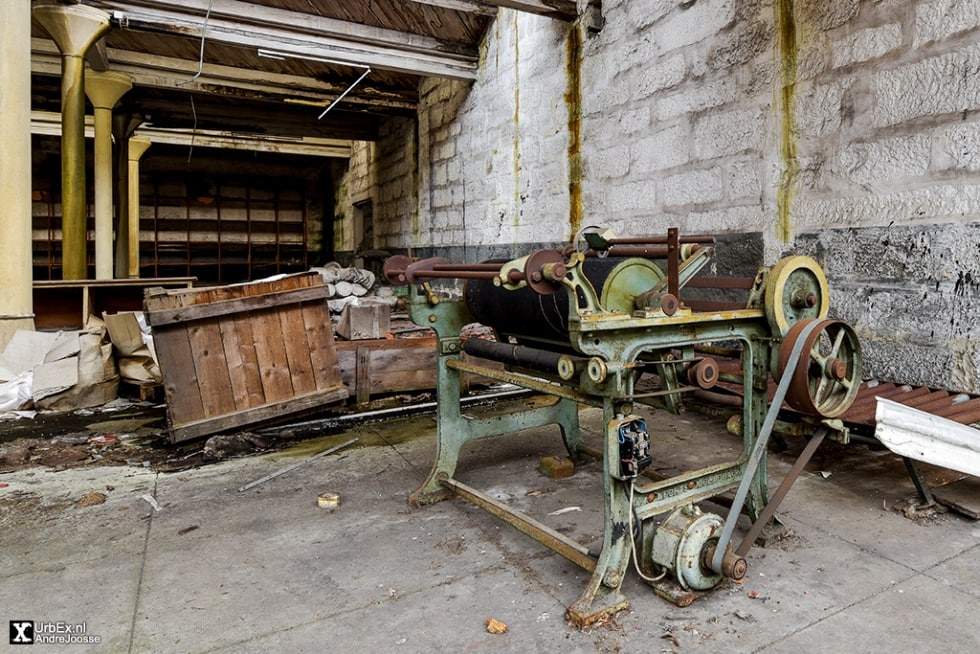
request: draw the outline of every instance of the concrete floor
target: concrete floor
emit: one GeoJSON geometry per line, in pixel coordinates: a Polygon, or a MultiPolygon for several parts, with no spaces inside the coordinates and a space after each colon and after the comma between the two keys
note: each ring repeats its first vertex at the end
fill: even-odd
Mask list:
{"type": "MultiPolygon", "coordinates": [[[[241,493],[237,487],[352,437],[346,433],[303,443],[293,450],[163,475],[141,467],[82,467],[56,473],[37,468],[2,475],[0,495],[0,620],[85,622],[88,634],[102,637],[99,646],[35,646],[30,652],[481,652],[876,652],[903,653],[976,651],[980,645],[980,524],[949,513],[912,521],[892,507],[914,491],[898,459],[884,453],[826,443],[790,493],[779,514],[794,534],[772,548],[751,550],[744,584],[725,583],[684,609],[661,600],[631,572],[623,588],[633,606],[609,624],[582,632],[568,626],[563,612],[578,597],[588,574],[496,519],[458,498],[416,510],[406,506],[406,496],[423,480],[433,457],[434,420],[431,416],[358,427],[359,444],[241,493]],[[317,508],[318,493],[337,491],[343,498],[336,512],[317,508]],[[82,507],[75,502],[90,491],[107,495],[105,503],[82,507]],[[506,635],[487,633],[488,617],[508,624],[506,635]],[[143,496],[154,498],[159,512],[143,496]]],[[[601,536],[601,468],[597,461],[580,467],[572,478],[552,481],[537,472],[541,456],[563,453],[556,427],[479,442],[465,451],[457,477],[585,543],[601,536]],[[581,508],[552,516],[548,513],[567,507],[581,508]]],[[[698,415],[668,416],[659,412],[653,426],[655,465],[664,471],[733,454],[740,444],[718,424],[698,415]]],[[[774,455],[769,458],[773,488],[791,464],[791,456],[774,455]]],[[[591,443],[598,446],[599,412],[590,409],[581,414],[591,443]]]]}

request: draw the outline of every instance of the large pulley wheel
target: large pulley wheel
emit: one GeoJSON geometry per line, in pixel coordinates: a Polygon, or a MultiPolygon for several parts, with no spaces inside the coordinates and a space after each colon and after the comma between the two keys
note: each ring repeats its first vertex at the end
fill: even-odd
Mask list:
{"type": "Polygon", "coordinates": [[[792,256],[781,260],[772,267],[766,280],[765,299],[765,313],[773,332],[782,335],[801,320],[808,318],[821,319],[827,316],[829,309],[829,289],[825,274],[817,262],[810,257],[802,256],[792,256]]]}
{"type": "Polygon", "coordinates": [[[776,374],[780,381],[786,373],[792,375],[786,398],[790,406],[802,412],[828,418],[838,417],[850,407],[856,396],[861,382],[863,369],[860,345],[856,333],[848,324],[837,320],[819,320],[812,318],[803,318],[789,328],[779,349],[776,374]],[[791,355],[798,340],[802,338],[807,326],[815,322],[819,324],[806,335],[796,366],[792,367],[791,355]]]}

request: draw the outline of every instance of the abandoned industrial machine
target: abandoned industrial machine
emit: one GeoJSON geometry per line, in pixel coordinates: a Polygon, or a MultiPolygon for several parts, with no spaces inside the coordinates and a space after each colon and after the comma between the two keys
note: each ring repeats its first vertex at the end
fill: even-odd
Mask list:
{"type": "Polygon", "coordinates": [[[438,417],[436,458],[426,482],[408,498],[413,505],[430,504],[457,493],[502,518],[593,574],[567,616],[584,627],[629,606],[620,589],[630,562],[658,594],[682,606],[727,578],[740,579],[746,574],[745,555],[757,539],[781,528],[773,512],[824,436],[845,433],[836,418],[852,404],[861,381],[862,363],[859,341],[850,325],[828,318],[828,285],[821,267],[809,257],[791,256],[749,278],[697,276],[714,257],[715,238],[708,236],[681,237],[673,227],[665,237],[618,238],[608,231],[588,227],[563,248],[539,250],[512,261],[456,265],[439,258],[417,260],[401,255],[388,258],[383,269],[390,284],[409,286],[407,301],[412,321],[436,330],[438,358],[438,417]],[[595,456],[603,461],[604,526],[601,550],[594,551],[454,478],[460,449],[466,442],[556,423],[571,457],[595,456]],[[663,479],[647,470],[658,451],[636,407],[641,404],[680,413],[686,395],[712,388],[721,379],[741,385],[741,414],[729,422],[729,430],[741,436],[743,447],[737,459],[663,479]],[[473,373],[552,396],[550,402],[486,419],[462,414],[460,374],[473,373]],[[766,447],[783,404],[809,417],[814,432],[798,461],[771,499],[767,496],[766,447]],[[606,428],[602,450],[584,444],[577,417],[580,405],[601,407],[606,428]],[[696,291],[711,288],[748,294],[741,302],[695,299],[696,291]],[[496,341],[460,338],[461,328],[476,321],[494,329],[496,341]],[[727,494],[731,505],[726,518],[700,509],[698,503],[727,494]],[[435,290],[434,280],[466,279],[462,297],[435,290]],[[753,524],[737,546],[732,543],[738,517],[744,510],[753,524]],[[497,362],[496,367],[476,362],[471,357],[497,362]]]}

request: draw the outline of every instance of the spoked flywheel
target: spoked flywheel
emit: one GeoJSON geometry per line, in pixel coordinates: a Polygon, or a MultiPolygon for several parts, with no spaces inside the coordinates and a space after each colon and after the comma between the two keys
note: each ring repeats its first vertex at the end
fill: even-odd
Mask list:
{"type": "Polygon", "coordinates": [[[781,379],[790,367],[790,357],[796,343],[808,325],[815,322],[819,323],[806,337],[797,365],[791,370],[792,378],[785,400],[794,408],[802,412],[828,418],[838,417],[850,407],[856,397],[862,378],[863,362],[860,345],[856,333],[849,325],[841,321],[829,319],[803,318],[791,326],[785,335],[779,350],[777,365],[777,377],[781,379]]]}

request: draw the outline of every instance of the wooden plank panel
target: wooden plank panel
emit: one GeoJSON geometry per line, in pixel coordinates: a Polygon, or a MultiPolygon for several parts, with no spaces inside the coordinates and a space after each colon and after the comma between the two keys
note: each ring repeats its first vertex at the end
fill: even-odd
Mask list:
{"type": "Polygon", "coordinates": [[[198,381],[194,363],[194,356],[186,328],[182,326],[172,326],[164,330],[154,331],[154,342],[161,370],[165,370],[164,381],[164,388],[168,409],[168,418],[172,421],[184,422],[202,419],[205,415],[200,393],[198,389],[198,381]]]}
{"type": "Polygon", "coordinates": [[[286,400],[292,396],[292,389],[283,337],[278,317],[278,309],[271,309],[249,314],[254,337],[255,348],[263,391],[267,401],[274,402],[286,400]]]}
{"type": "Polygon", "coordinates": [[[232,396],[237,411],[260,405],[265,403],[252,335],[251,326],[247,320],[227,316],[218,319],[231,386],[232,396]]]}
{"type": "Polygon", "coordinates": [[[301,306],[297,304],[291,306],[281,307],[278,312],[281,329],[281,334],[290,336],[283,339],[292,388],[292,394],[297,395],[304,395],[316,391],[316,382],[313,372],[305,325],[301,306]]]}
{"type": "Polygon", "coordinates": [[[235,407],[227,361],[226,361],[217,318],[212,320],[200,321],[188,326],[189,341],[194,355],[194,363],[198,381],[198,387],[206,418],[234,411],[235,407]]]}
{"type": "MultiPolygon", "coordinates": [[[[161,309],[153,312],[151,325],[155,327],[175,323],[194,321],[198,319],[258,310],[294,303],[317,300],[326,300],[328,293],[327,286],[322,286],[256,294],[245,297],[226,299],[218,299],[202,304],[195,304],[173,309],[161,309]]],[[[222,293],[219,289],[204,293],[206,297],[222,293]]]]}
{"type": "Polygon", "coordinates": [[[356,349],[355,354],[356,361],[355,382],[354,381],[356,402],[363,403],[369,401],[372,389],[371,368],[372,363],[371,358],[371,349],[367,346],[361,346],[356,349]]]}
{"type": "Polygon", "coordinates": [[[329,313],[325,303],[304,303],[302,309],[307,343],[317,389],[323,389],[334,386],[340,382],[341,376],[329,313]]]}
{"type": "Polygon", "coordinates": [[[348,395],[342,385],[334,388],[316,392],[306,396],[297,397],[284,401],[271,403],[239,412],[172,425],[172,441],[177,442],[248,425],[255,425],[277,420],[286,415],[294,415],[344,401],[348,395]]]}

